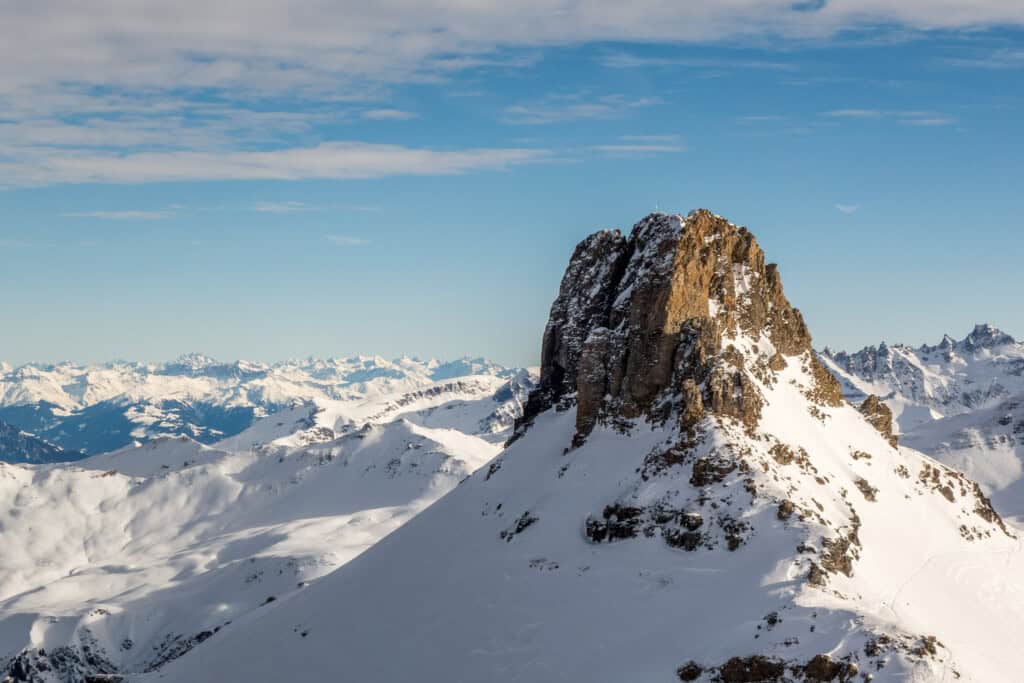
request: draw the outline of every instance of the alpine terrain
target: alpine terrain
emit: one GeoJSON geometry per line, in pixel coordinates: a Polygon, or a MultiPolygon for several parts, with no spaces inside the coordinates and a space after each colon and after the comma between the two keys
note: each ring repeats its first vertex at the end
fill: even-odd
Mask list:
{"type": "Polygon", "coordinates": [[[63,449],[47,442],[21,430],[5,422],[0,421],[0,461],[7,462],[22,462],[41,463],[65,461],[69,458],[63,449]]]}
{"type": "Polygon", "coordinates": [[[86,366],[69,363],[52,365],[28,364],[16,368],[0,363],[0,420],[64,449],[62,460],[73,460],[165,436],[185,435],[207,445],[240,433],[260,418],[292,405],[297,401],[349,405],[394,397],[428,388],[441,392],[452,390],[464,399],[468,391],[484,399],[495,390],[490,378],[508,379],[518,372],[481,359],[465,358],[450,362],[405,358],[389,361],[378,356],[360,356],[343,359],[309,359],[270,364],[242,361],[224,363],[199,354],[189,354],[169,363],[140,363],[118,362],[86,366]],[[452,381],[469,376],[485,378],[482,383],[460,385],[452,381]]]}
{"type": "MultiPolygon", "coordinates": [[[[0,680],[75,683],[104,680],[155,671],[254,611],[269,609],[346,562],[401,525],[494,457],[510,434],[533,382],[526,371],[509,371],[487,363],[463,362],[434,367],[430,374],[370,377],[336,390],[349,400],[321,398],[284,407],[231,437],[206,446],[186,435],[160,437],[67,464],[0,464],[0,526],[5,552],[0,553],[0,680]]],[[[4,447],[14,435],[19,460],[46,461],[55,447],[20,432],[0,429],[4,447]]],[[[327,367],[325,385],[336,370],[327,367]]]]}
{"type": "MultiPolygon", "coordinates": [[[[187,653],[139,679],[166,681],[664,681],[1016,681],[1020,677],[1020,625],[1024,616],[1024,566],[1017,531],[1003,521],[972,479],[915,451],[895,446],[885,406],[876,399],[851,404],[814,353],[806,323],[785,298],[779,273],[746,229],[704,210],[684,216],[653,214],[636,224],[628,237],[616,231],[600,231],[581,242],[572,256],[543,336],[541,376],[506,450],[441,499],[340,569],[226,623],[187,653]]],[[[243,554],[259,542],[241,538],[230,550],[243,554]]],[[[215,631],[216,605],[204,627],[215,631]]],[[[264,581],[281,568],[267,564],[264,581]]]]}
{"type": "Polygon", "coordinates": [[[1003,515],[1024,518],[1024,344],[988,324],[977,325],[962,341],[947,336],[936,346],[924,345],[916,348],[899,344],[868,347],[854,354],[824,350],[820,359],[839,379],[845,395],[852,401],[861,401],[869,394],[879,395],[894,415],[900,443],[926,453],[978,481],[1003,515]]]}

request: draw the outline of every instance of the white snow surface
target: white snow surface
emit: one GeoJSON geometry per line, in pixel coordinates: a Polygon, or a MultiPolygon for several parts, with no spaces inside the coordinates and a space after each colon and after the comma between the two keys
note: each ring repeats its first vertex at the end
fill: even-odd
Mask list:
{"type": "MultiPolygon", "coordinates": [[[[505,368],[483,358],[465,358],[449,362],[405,358],[389,361],[378,356],[290,361],[272,365],[242,361],[222,363],[194,353],[168,363],[112,363],[86,366],[69,363],[51,365],[31,364],[0,369],[0,418],[61,446],[73,455],[81,451],[92,454],[159,437],[186,435],[208,444],[236,435],[254,419],[304,403],[330,406],[336,418],[360,425],[367,414],[407,395],[430,389],[452,390],[451,402],[480,399],[522,376],[525,371],[505,368]]],[[[500,432],[511,424],[497,419],[484,429],[500,432]]],[[[420,406],[441,404],[436,394],[430,401],[419,400],[420,406]]],[[[391,419],[401,412],[390,406],[391,419]]]]}
{"type": "Polygon", "coordinates": [[[432,380],[427,377],[371,380],[343,399],[298,400],[217,444],[204,445],[186,436],[161,437],[75,462],[44,466],[0,465],[0,674],[21,654],[38,664],[40,649],[48,653],[49,680],[63,681],[98,668],[80,666],[85,651],[95,654],[109,671],[143,672],[169,661],[241,615],[288,594],[345,563],[408,520],[498,453],[533,383],[527,371],[509,373],[471,362],[436,367],[484,373],[432,380]],[[73,666],[58,671],[52,664],[58,656],[73,666]]]}
{"type": "Polygon", "coordinates": [[[923,425],[902,437],[903,444],[929,454],[940,461],[963,472],[979,483],[991,498],[995,508],[1005,516],[1013,518],[1019,523],[1024,522],[1024,395],[1018,395],[993,406],[962,414],[952,416],[923,425]]]}
{"type": "MultiPolygon", "coordinates": [[[[415,515],[498,452],[500,445],[444,427],[424,427],[402,419],[385,424],[367,426],[330,441],[297,447],[270,444],[235,452],[207,447],[183,437],[162,439],[70,464],[47,466],[0,465],[0,525],[3,550],[0,554],[0,666],[26,648],[54,653],[70,647],[79,657],[86,646],[118,671],[143,672],[177,656],[213,631],[268,603],[299,591],[308,582],[344,564],[415,515]]],[[[41,680],[78,680],[63,670],[41,680]]]]}
{"type": "Polygon", "coordinates": [[[828,369],[839,379],[847,396],[854,401],[861,400],[869,394],[877,395],[893,409],[895,422],[899,432],[906,433],[935,420],[992,406],[1013,395],[1024,393],[1024,344],[988,324],[980,324],[962,340],[956,341],[947,335],[938,345],[914,347],[901,344],[882,344],[852,354],[825,349],[819,356],[828,369]]]}
{"type": "Polygon", "coordinates": [[[857,403],[868,394],[878,395],[894,412],[894,424],[901,442],[963,472],[980,483],[998,511],[1017,520],[1024,518],[1024,397],[1024,345],[988,324],[981,324],[959,342],[947,336],[936,346],[911,347],[897,344],[866,348],[854,355],[826,350],[819,357],[840,381],[849,399],[857,403]]]}
{"type": "Polygon", "coordinates": [[[600,425],[581,447],[566,451],[575,430],[575,409],[544,412],[522,438],[432,506],[342,568],[264,608],[251,611],[157,673],[138,677],[142,681],[499,681],[666,682],[676,680],[676,668],[690,660],[711,668],[732,657],[760,653],[798,664],[820,654],[849,658],[877,681],[967,681],[995,683],[1021,680],[1019,646],[1024,620],[1024,561],[1018,539],[975,513],[979,501],[967,479],[909,448],[895,450],[850,405],[812,410],[804,393],[812,381],[803,364],[793,357],[774,385],[758,385],[767,403],[755,435],[727,419],[705,419],[706,437],[692,456],[712,457],[724,447],[744,452],[752,467],[709,485],[691,485],[691,461],[678,462],[650,479],[638,474],[645,455],[663,451],[680,440],[675,430],[636,423],[628,435],[600,425]],[[592,542],[583,531],[611,505],[660,506],[703,514],[710,545],[690,552],[668,545],[659,532],[611,542],[592,542]],[[824,588],[807,581],[809,566],[826,552],[822,539],[847,535],[857,529],[852,575],[833,574],[824,588]],[[723,515],[745,523],[744,542],[730,551],[713,522],[723,515]],[[807,464],[778,462],[769,449],[777,442],[807,449],[807,464]],[[881,634],[902,645],[873,658],[864,648],[881,634]],[[783,521],[776,512],[783,498],[805,512],[783,521]],[[937,637],[934,655],[920,649],[926,635],[937,637]]]}

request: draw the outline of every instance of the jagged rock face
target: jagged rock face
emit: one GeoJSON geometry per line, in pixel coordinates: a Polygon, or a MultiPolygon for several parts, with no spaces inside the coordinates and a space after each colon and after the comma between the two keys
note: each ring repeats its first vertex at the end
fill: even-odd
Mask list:
{"type": "Polygon", "coordinates": [[[898,438],[893,434],[892,421],[892,410],[886,405],[875,395],[871,395],[857,408],[868,422],[878,430],[889,442],[895,448],[898,443],[898,438]]]}
{"type": "MultiPolygon", "coordinates": [[[[686,216],[652,214],[636,224],[627,240],[617,230],[595,233],[577,246],[564,277],[544,335],[540,388],[527,409],[526,420],[558,401],[576,399],[578,437],[584,437],[600,419],[649,417],[662,422],[676,414],[683,426],[693,426],[706,412],[734,417],[752,429],[760,416],[761,400],[747,372],[769,373],[785,367],[787,358],[811,351],[811,337],[799,312],[786,300],[775,264],[766,264],[764,254],[749,231],[703,209],[686,216]],[[729,342],[741,335],[764,343],[755,361],[737,351],[729,342]]],[[[818,372],[821,398],[833,406],[839,399],[839,387],[827,372],[818,372]]]]}
{"type": "Polygon", "coordinates": [[[541,383],[533,398],[535,415],[563,396],[574,391],[584,344],[590,332],[606,325],[616,282],[620,279],[627,252],[627,242],[618,230],[596,232],[577,245],[562,281],[560,292],[551,309],[542,344],[541,383]]]}

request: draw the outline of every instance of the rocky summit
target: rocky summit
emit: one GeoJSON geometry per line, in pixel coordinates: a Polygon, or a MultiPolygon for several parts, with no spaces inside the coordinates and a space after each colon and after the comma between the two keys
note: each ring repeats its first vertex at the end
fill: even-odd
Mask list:
{"type": "Polygon", "coordinates": [[[505,450],[422,513],[341,569],[213,636],[161,670],[161,680],[350,680],[667,682],[737,683],[799,681],[1011,681],[1019,671],[1018,624],[1024,605],[1024,563],[1018,539],[968,477],[895,442],[887,409],[877,400],[850,404],[813,352],[807,325],[783,294],[781,279],[749,231],[703,209],[685,216],[653,214],[638,222],[629,235],[605,230],[583,240],[572,255],[543,335],[541,381],[505,450]]]}
{"type": "Polygon", "coordinates": [[[577,402],[577,442],[601,419],[648,417],[664,422],[674,416],[685,429],[694,427],[706,413],[731,416],[753,429],[760,417],[763,398],[751,374],[767,380],[796,356],[813,371],[815,400],[835,406],[842,400],[838,384],[811,354],[811,337],[800,313],[786,300],[776,264],[768,264],[752,233],[708,211],[698,210],[685,217],[654,213],[638,223],[627,239],[618,230],[595,233],[577,246],[565,274],[542,341],[541,384],[524,416],[524,423],[552,405],[568,401],[577,402]],[[741,336],[768,341],[744,356],[729,340],[741,336]]]}

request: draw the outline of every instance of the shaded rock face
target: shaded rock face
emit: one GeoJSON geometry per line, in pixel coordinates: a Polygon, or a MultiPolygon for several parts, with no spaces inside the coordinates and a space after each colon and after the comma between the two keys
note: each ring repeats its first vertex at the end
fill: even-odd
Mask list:
{"type": "Polygon", "coordinates": [[[898,437],[893,434],[892,423],[892,410],[886,405],[875,395],[870,395],[866,400],[861,403],[858,409],[868,422],[878,430],[889,442],[893,447],[897,447],[898,441],[898,437]]]}
{"type": "MultiPolygon", "coordinates": [[[[763,401],[748,372],[763,378],[786,367],[788,358],[805,355],[802,362],[816,365],[809,332],[798,310],[787,302],[776,266],[765,262],[764,254],[749,231],[703,209],[685,216],[652,214],[635,225],[628,239],[617,231],[596,232],[578,245],[566,271],[544,335],[540,387],[528,403],[523,423],[552,405],[577,403],[577,441],[584,438],[598,421],[647,417],[659,423],[676,418],[682,427],[691,428],[708,413],[735,418],[752,430],[757,424],[763,401]],[[730,342],[740,337],[758,341],[754,349],[740,352],[730,342]]],[[[838,384],[823,368],[817,376],[819,400],[835,406],[841,398],[838,384]]]]}

